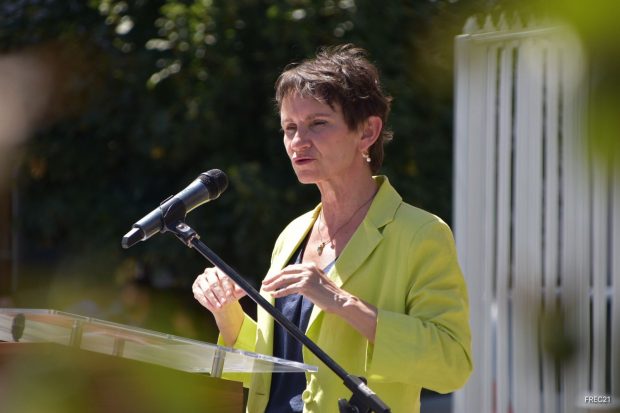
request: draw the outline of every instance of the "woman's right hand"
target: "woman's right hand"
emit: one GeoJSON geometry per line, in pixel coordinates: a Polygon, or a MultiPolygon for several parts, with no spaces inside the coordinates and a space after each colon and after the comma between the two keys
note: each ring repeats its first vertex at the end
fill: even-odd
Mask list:
{"type": "Polygon", "coordinates": [[[246,294],[233,280],[213,266],[205,269],[203,273],[197,276],[192,288],[195,299],[203,306],[215,315],[228,309],[230,303],[235,303],[246,294]]]}
{"type": "Polygon", "coordinates": [[[224,343],[229,346],[234,346],[242,326],[244,318],[244,312],[238,300],[246,294],[233,280],[214,267],[204,269],[203,273],[198,276],[195,281],[192,288],[195,299],[213,314],[224,343]]]}

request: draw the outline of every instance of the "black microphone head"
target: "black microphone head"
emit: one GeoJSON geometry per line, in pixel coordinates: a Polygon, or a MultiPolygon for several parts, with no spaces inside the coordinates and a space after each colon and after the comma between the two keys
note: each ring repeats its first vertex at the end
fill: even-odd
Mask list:
{"type": "Polygon", "coordinates": [[[213,169],[199,175],[198,179],[204,184],[207,189],[212,200],[217,198],[227,189],[228,183],[228,179],[225,173],[218,169],[213,169]]]}

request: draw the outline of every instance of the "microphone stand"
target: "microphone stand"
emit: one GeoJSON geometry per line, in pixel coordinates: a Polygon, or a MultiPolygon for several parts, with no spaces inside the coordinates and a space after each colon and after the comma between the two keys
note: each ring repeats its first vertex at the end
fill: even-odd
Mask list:
{"type": "Polygon", "coordinates": [[[193,248],[214,265],[221,270],[246,292],[248,296],[266,311],[283,327],[294,337],[305,346],[329,368],[343,380],[343,384],[353,392],[351,400],[339,399],[338,404],[340,413],[390,413],[390,409],[366,384],[366,380],[348,373],[310,339],[294,324],[285,317],[242,277],[204,244],[200,239],[199,235],[181,219],[179,219],[179,211],[175,211],[175,204],[163,213],[164,229],[160,232],[171,232],[188,247],[193,248]]]}

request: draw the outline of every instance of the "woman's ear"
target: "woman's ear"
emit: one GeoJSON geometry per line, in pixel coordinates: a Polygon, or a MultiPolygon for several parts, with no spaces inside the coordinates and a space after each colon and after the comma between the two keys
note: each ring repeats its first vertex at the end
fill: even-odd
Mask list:
{"type": "Polygon", "coordinates": [[[360,143],[360,150],[363,152],[368,151],[371,146],[375,143],[379,136],[383,127],[383,123],[380,117],[376,116],[371,116],[366,119],[363,125],[361,138],[360,143]]]}

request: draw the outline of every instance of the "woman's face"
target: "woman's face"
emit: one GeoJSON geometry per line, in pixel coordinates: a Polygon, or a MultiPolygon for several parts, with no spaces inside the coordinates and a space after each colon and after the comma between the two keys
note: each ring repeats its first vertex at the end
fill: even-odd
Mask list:
{"type": "Polygon", "coordinates": [[[293,94],[283,100],[280,111],[281,125],[284,132],[284,145],[298,179],[302,183],[316,183],[333,180],[345,180],[354,172],[355,168],[367,168],[361,154],[360,146],[361,132],[350,130],[344,119],[340,106],[335,104],[333,110],[328,104],[320,102],[310,97],[303,97],[293,94]]]}

